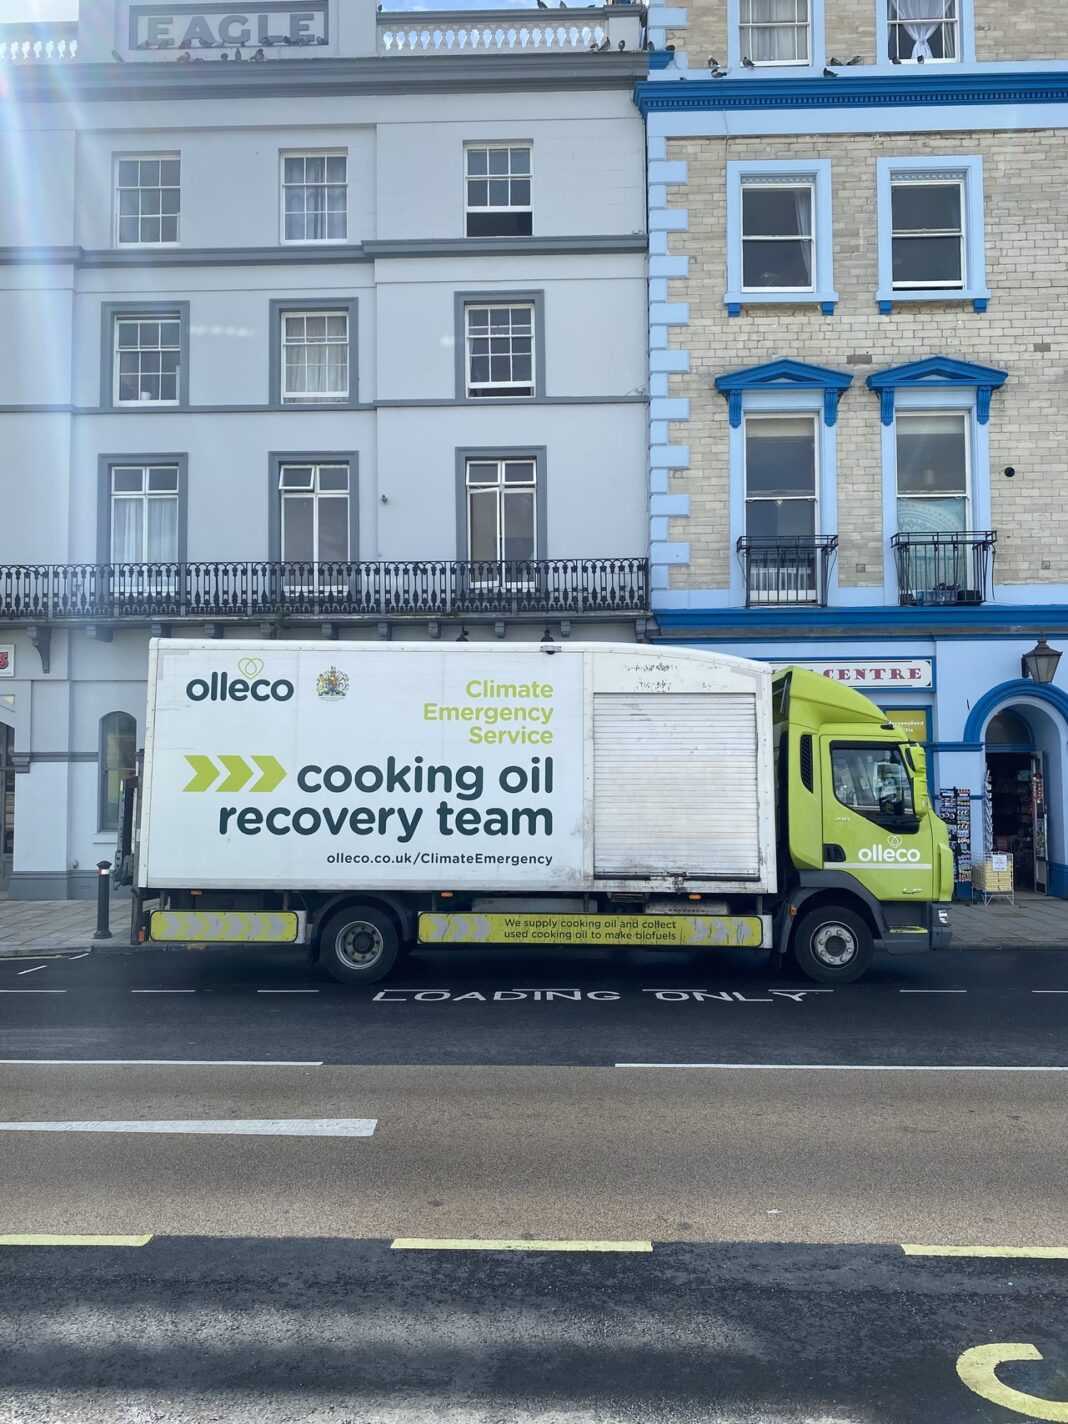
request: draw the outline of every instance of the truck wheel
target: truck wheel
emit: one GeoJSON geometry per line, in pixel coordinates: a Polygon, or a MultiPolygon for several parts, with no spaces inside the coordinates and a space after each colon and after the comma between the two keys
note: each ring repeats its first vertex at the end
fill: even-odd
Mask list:
{"type": "Polygon", "coordinates": [[[390,972],[399,955],[399,937],[395,924],[387,914],[375,908],[357,905],[341,911],[327,920],[320,933],[320,963],[332,977],[343,983],[355,984],[376,982],[390,972]]]}
{"type": "Polygon", "coordinates": [[[801,919],[795,930],[792,943],[794,956],[802,973],[816,982],[834,984],[853,982],[866,972],[873,958],[874,944],[870,930],[860,916],[851,911],[829,905],[812,911],[801,919]]]}

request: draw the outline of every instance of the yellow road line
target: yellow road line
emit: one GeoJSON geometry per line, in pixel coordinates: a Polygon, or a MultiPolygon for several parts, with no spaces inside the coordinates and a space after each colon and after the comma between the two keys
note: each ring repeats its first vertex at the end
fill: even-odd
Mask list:
{"type": "Polygon", "coordinates": [[[652,1251],[652,1243],[647,1241],[495,1240],[397,1238],[392,1243],[393,1250],[507,1251],[564,1252],[620,1252],[647,1253],[652,1251]]]}
{"type": "Polygon", "coordinates": [[[1068,1259],[1068,1246],[949,1246],[908,1244],[902,1246],[904,1254],[911,1256],[1001,1258],[1068,1259]]]}
{"type": "Polygon", "coordinates": [[[0,1246],[53,1246],[68,1247],[93,1246],[116,1247],[141,1247],[146,1245],[153,1239],[152,1235],[132,1236],[40,1234],[36,1233],[21,1233],[17,1234],[0,1234],[0,1246]]]}

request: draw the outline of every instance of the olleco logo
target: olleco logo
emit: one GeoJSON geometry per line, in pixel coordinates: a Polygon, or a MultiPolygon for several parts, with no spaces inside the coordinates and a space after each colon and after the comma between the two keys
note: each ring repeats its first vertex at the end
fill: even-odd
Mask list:
{"type": "Polygon", "coordinates": [[[901,836],[889,836],[887,846],[879,845],[863,848],[859,852],[859,860],[868,863],[911,863],[920,862],[921,852],[916,848],[901,849],[901,836]]]}
{"type": "Polygon", "coordinates": [[[272,680],[258,675],[264,671],[264,664],[259,659],[249,658],[239,663],[239,670],[246,676],[232,679],[226,672],[213,672],[209,678],[196,678],[187,683],[186,694],[191,702],[222,701],[244,702],[250,699],[262,703],[272,700],[282,702],[290,700],[294,694],[294,685],[287,679],[272,680]]]}

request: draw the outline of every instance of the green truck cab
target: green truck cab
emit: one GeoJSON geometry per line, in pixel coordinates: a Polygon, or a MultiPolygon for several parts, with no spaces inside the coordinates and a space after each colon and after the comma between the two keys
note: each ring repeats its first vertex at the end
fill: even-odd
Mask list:
{"type": "Polygon", "coordinates": [[[780,923],[780,944],[789,943],[803,972],[822,982],[848,982],[864,973],[877,942],[890,952],[910,952],[949,945],[949,908],[953,887],[953,861],[946,828],[932,808],[924,749],[908,740],[867,697],[807,669],[789,666],[774,677],[773,696],[780,875],[784,893],[780,923]]]}

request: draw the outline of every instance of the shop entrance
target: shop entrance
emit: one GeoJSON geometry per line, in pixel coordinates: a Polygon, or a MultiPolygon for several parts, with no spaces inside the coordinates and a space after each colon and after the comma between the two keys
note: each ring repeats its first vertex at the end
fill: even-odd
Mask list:
{"type": "Polygon", "coordinates": [[[1015,886],[1019,889],[1030,889],[1043,894],[1048,893],[1047,784],[1044,753],[1036,747],[1032,728],[1020,713],[1005,709],[991,720],[986,731],[986,813],[990,821],[991,851],[1012,853],[1015,886]]]}

